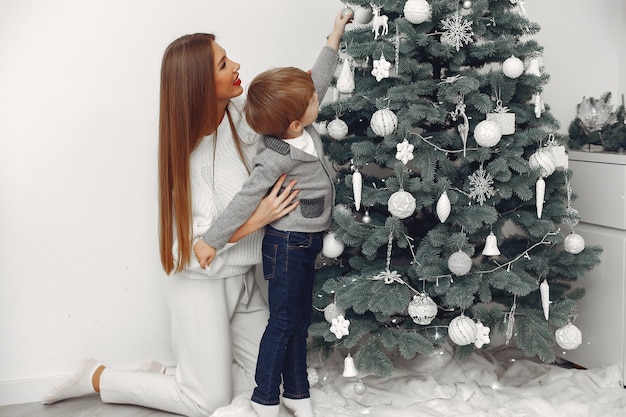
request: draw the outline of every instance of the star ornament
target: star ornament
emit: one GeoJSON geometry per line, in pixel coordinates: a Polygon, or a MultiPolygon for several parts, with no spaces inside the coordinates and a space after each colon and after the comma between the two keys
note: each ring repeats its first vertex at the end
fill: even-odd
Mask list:
{"type": "Polygon", "coordinates": [[[414,145],[410,144],[405,137],[404,140],[396,145],[397,152],[395,158],[403,162],[405,166],[409,161],[414,159],[413,150],[414,152],[414,145]]]}
{"type": "Polygon", "coordinates": [[[483,325],[479,320],[476,324],[476,338],[474,342],[475,346],[480,349],[486,344],[490,344],[490,338],[489,336],[490,332],[490,328],[483,325]]]}
{"type": "Polygon", "coordinates": [[[337,339],[341,339],[345,336],[349,335],[349,329],[350,321],[346,319],[342,314],[337,317],[332,319],[330,330],[336,337],[337,339]]]}
{"type": "Polygon", "coordinates": [[[394,271],[386,270],[373,277],[374,280],[383,280],[385,284],[391,284],[395,282],[397,282],[404,285],[404,281],[402,279],[400,274],[396,271],[394,271]]]}
{"type": "Polygon", "coordinates": [[[386,60],[383,54],[381,54],[381,59],[373,61],[373,69],[371,72],[372,75],[375,76],[377,81],[380,82],[381,80],[390,76],[391,63],[386,60]]]}

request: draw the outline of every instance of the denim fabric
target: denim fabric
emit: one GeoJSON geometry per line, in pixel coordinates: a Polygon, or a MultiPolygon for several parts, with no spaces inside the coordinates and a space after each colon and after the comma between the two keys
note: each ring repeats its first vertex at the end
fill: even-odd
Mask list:
{"type": "Polygon", "coordinates": [[[270,405],[279,404],[281,377],[283,384],[283,394],[284,398],[299,399],[310,397],[307,377],[306,342],[311,319],[312,297],[315,270],[314,265],[316,257],[322,247],[322,233],[285,232],[267,225],[263,245],[263,265],[264,275],[268,282],[268,292],[270,315],[260,346],[255,378],[257,384],[251,399],[259,404],[270,405]]]}

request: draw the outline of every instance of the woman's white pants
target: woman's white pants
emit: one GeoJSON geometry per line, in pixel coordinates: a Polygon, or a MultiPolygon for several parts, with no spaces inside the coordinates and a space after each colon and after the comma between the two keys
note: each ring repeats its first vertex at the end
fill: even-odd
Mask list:
{"type": "Polygon", "coordinates": [[[106,368],[100,379],[100,395],[103,402],[141,405],[191,417],[208,416],[217,408],[229,404],[234,395],[252,391],[255,385],[254,376],[259,343],[267,323],[269,315],[267,305],[254,278],[254,267],[246,275],[216,280],[194,280],[177,275],[167,278],[166,290],[171,314],[171,343],[177,366],[174,375],[147,372],[114,370],[106,368]]]}

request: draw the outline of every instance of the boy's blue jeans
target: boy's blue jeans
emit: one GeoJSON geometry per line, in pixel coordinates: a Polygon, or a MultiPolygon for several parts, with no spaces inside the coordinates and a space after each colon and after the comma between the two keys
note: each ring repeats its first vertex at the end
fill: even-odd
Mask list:
{"type": "Polygon", "coordinates": [[[260,344],[255,378],[257,385],[252,396],[252,401],[266,405],[274,405],[279,404],[281,377],[283,384],[283,394],[284,398],[299,399],[310,397],[306,363],[308,329],[311,320],[312,296],[316,258],[322,247],[322,232],[312,233],[281,231],[267,225],[263,242],[263,265],[264,275],[268,282],[268,292],[270,317],[260,344]]]}

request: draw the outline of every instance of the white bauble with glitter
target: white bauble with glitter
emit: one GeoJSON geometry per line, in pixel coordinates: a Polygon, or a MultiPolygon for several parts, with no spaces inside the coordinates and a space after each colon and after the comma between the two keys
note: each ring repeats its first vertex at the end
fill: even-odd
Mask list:
{"type": "Polygon", "coordinates": [[[576,349],[582,342],[582,334],[580,330],[574,325],[572,323],[568,323],[568,324],[556,330],[555,335],[556,340],[558,345],[562,348],[568,350],[576,349]]]}
{"type": "Polygon", "coordinates": [[[572,254],[577,254],[583,251],[585,247],[585,243],[584,238],[580,235],[576,233],[571,233],[565,238],[564,243],[564,249],[568,252],[572,254]]]}
{"type": "Polygon", "coordinates": [[[326,234],[323,240],[322,255],[328,258],[335,258],[339,256],[343,253],[345,246],[343,242],[339,241],[336,237],[334,232],[330,232],[326,234]]]}
{"type": "Polygon", "coordinates": [[[376,111],[372,116],[371,120],[370,125],[375,134],[381,136],[385,136],[390,134],[394,132],[398,125],[398,121],[397,117],[394,112],[389,109],[385,108],[376,111]]]}
{"type": "Polygon", "coordinates": [[[448,335],[454,343],[460,346],[465,346],[473,343],[476,339],[476,323],[471,319],[463,314],[460,315],[451,320],[448,330],[448,335]]]}
{"type": "Polygon", "coordinates": [[[345,311],[341,310],[334,302],[329,304],[324,308],[324,317],[327,322],[332,323],[332,320],[337,318],[340,316],[345,316],[345,311]]]}
{"type": "Polygon", "coordinates": [[[361,24],[365,24],[370,23],[373,17],[373,13],[371,8],[366,6],[353,6],[354,11],[353,20],[356,23],[361,24]]]}
{"type": "Polygon", "coordinates": [[[496,145],[500,140],[502,136],[502,129],[499,124],[493,121],[489,120],[483,120],[477,124],[474,130],[474,137],[478,145],[485,147],[491,147],[496,145]]]}
{"type": "Polygon", "coordinates": [[[460,276],[466,275],[471,269],[472,263],[470,256],[464,252],[459,250],[449,257],[448,262],[448,267],[451,272],[455,275],[460,276]]]}
{"type": "Polygon", "coordinates": [[[404,219],[410,216],[414,213],[416,206],[416,201],[414,197],[409,193],[403,190],[401,190],[392,194],[388,202],[388,209],[391,214],[401,219],[404,219]]]}
{"type": "Polygon", "coordinates": [[[524,71],[524,63],[518,58],[513,55],[508,58],[503,62],[502,66],[502,70],[505,75],[510,78],[514,79],[519,77],[524,71]]]}
{"type": "Polygon", "coordinates": [[[328,135],[332,138],[337,140],[341,140],[345,138],[348,132],[348,127],[346,123],[342,120],[337,118],[328,123],[327,128],[328,135]]]}
{"type": "Polygon", "coordinates": [[[361,395],[365,393],[367,390],[367,386],[362,382],[364,381],[360,380],[356,382],[353,389],[354,389],[354,391],[357,395],[361,395]]]}
{"type": "Polygon", "coordinates": [[[574,208],[570,206],[568,206],[565,210],[564,214],[561,219],[561,222],[564,224],[572,227],[578,225],[579,222],[581,218],[580,213],[574,208]]]}
{"type": "Polygon", "coordinates": [[[438,308],[435,302],[426,293],[421,293],[414,296],[408,307],[408,313],[416,324],[422,325],[426,325],[430,324],[437,314],[438,308]]]}
{"type": "Polygon", "coordinates": [[[432,16],[432,9],[429,3],[425,0],[407,0],[404,6],[403,12],[406,19],[410,22],[414,24],[419,24],[431,20],[432,16]]]}

